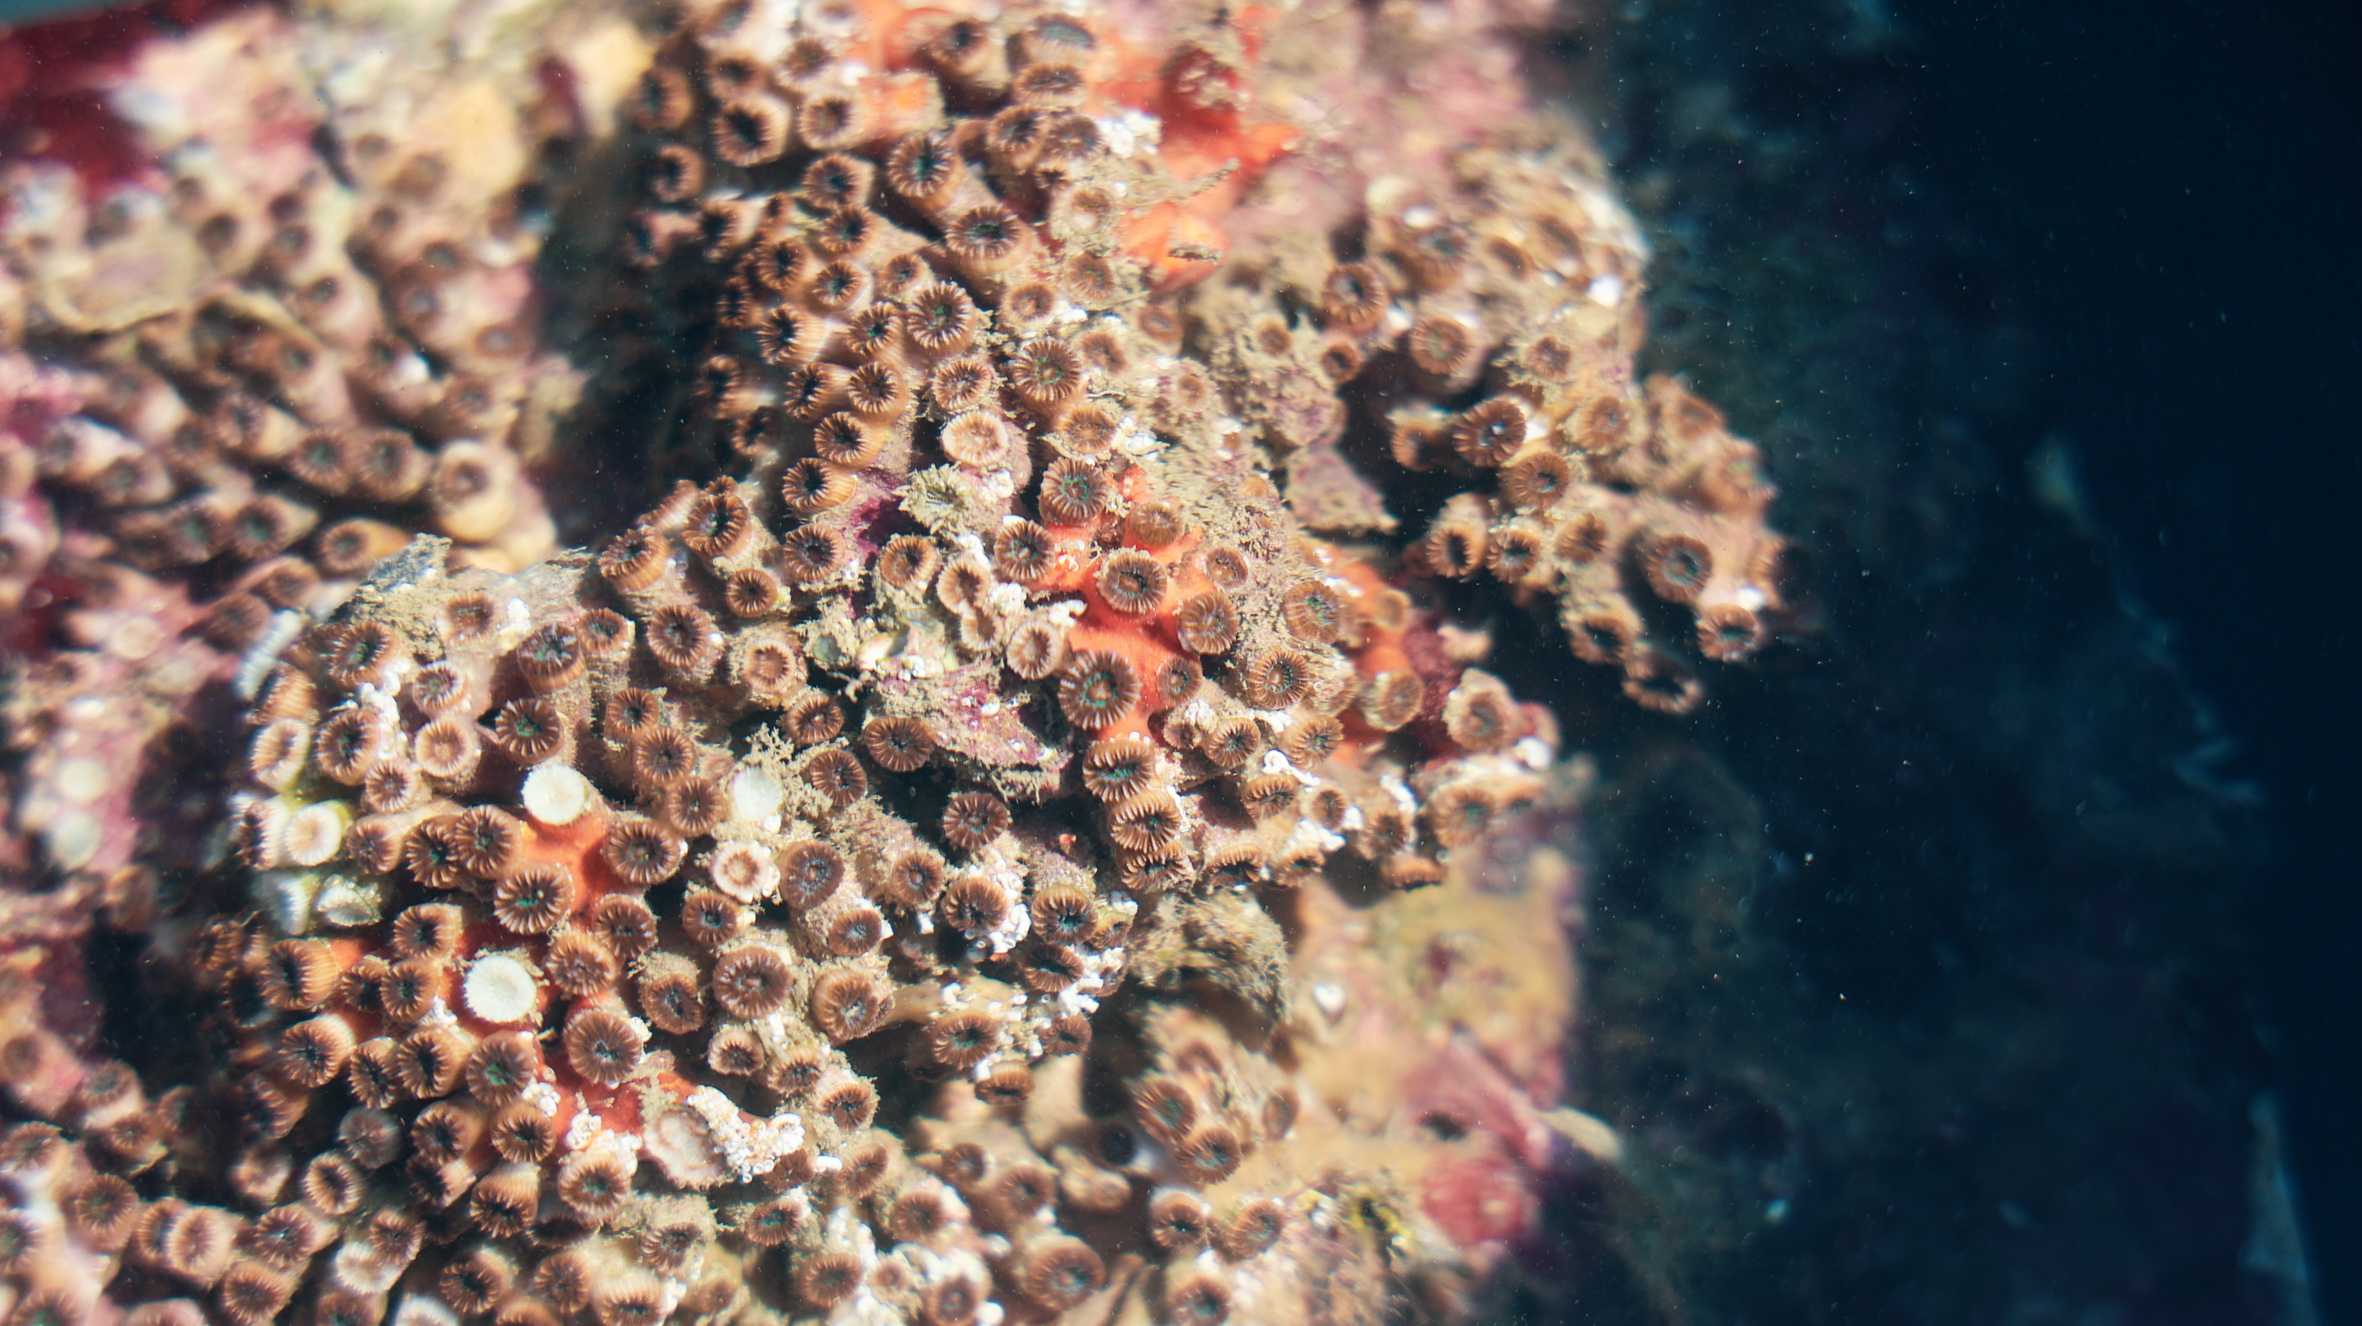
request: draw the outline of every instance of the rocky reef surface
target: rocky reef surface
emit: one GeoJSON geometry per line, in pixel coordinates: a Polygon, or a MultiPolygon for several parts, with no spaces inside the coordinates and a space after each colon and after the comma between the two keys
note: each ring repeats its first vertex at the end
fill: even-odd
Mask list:
{"type": "Polygon", "coordinates": [[[1484,1317],[1544,1264],[1544,1201],[1618,1156],[1616,1135],[1565,1106],[1588,765],[1563,756],[1560,720],[1496,676],[1494,607],[1530,607],[1641,708],[1680,715],[1792,627],[1788,562],[1759,453],[1674,377],[1639,374],[1647,248],[1579,127],[1530,103],[1517,53],[1554,15],[1516,5],[1228,6],[522,3],[156,6],[9,36],[0,370],[0,599],[8,617],[6,894],[0,1262],[11,1321],[376,1323],[1400,1321],[1484,1317]],[[138,995],[92,975],[100,951],[137,970],[138,995]]]}

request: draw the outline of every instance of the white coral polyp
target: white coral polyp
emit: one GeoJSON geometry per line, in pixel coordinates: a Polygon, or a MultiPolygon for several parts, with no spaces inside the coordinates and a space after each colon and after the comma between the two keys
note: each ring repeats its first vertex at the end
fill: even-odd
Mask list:
{"type": "Polygon", "coordinates": [[[470,1013],[487,1022],[502,1024],[522,1022],[535,1016],[539,1000],[539,984],[533,969],[518,955],[508,952],[498,952],[478,958],[468,968],[462,990],[464,1001],[470,1013]]]}
{"type": "Polygon", "coordinates": [[[521,798],[523,807],[532,818],[545,825],[560,826],[570,824],[593,808],[597,800],[595,788],[585,776],[570,767],[558,764],[545,764],[534,769],[523,784],[521,798]]]}
{"type": "Polygon", "coordinates": [[[341,847],[344,835],[352,817],[349,807],[341,801],[323,801],[308,806],[289,818],[284,834],[283,849],[289,861],[300,866],[320,866],[333,859],[341,847]]]}
{"type": "Polygon", "coordinates": [[[758,824],[779,813],[785,801],[785,788],[771,771],[754,765],[739,767],[732,778],[730,790],[735,818],[758,824]]]}

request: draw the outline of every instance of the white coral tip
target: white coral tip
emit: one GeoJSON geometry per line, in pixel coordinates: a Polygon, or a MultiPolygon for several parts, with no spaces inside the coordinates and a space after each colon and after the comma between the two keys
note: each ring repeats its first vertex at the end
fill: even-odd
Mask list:
{"type": "Polygon", "coordinates": [[[538,1006],[539,988],[534,971],[522,958],[511,952],[498,952],[478,958],[469,967],[461,990],[469,1013],[487,1022],[503,1024],[521,1022],[532,1016],[538,1006]]]}
{"type": "Polygon", "coordinates": [[[545,825],[560,826],[572,823],[595,806],[598,795],[589,780],[574,769],[561,764],[544,764],[534,769],[524,782],[521,796],[523,807],[532,818],[545,825]]]}

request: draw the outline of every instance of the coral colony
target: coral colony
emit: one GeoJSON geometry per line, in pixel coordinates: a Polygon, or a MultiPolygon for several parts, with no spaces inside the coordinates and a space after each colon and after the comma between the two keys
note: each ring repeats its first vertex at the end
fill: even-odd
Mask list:
{"type": "Polygon", "coordinates": [[[1702,667],[1750,658],[1778,627],[1780,553],[1756,452],[1673,380],[1634,381],[1643,246],[1578,131],[1523,104],[1509,37],[1537,15],[1483,5],[1294,11],[1178,3],[905,8],[886,0],[732,0],[674,8],[515,4],[347,14],[238,7],[42,67],[97,93],[103,125],[19,148],[6,173],[0,588],[11,653],[5,908],[0,1296],[15,1323],[652,1326],[656,1323],[1461,1320],[1533,1235],[1549,1179],[1613,1141],[1555,1105],[1573,996],[1564,829],[1575,794],[1552,719],[1483,670],[1485,635],[1454,622],[1455,581],[1497,580],[1653,708],[1696,706],[1702,667]],[[677,364],[653,453],[707,460],[638,520],[562,547],[543,488],[576,457],[606,358],[677,364]],[[102,1057],[80,953],[93,919],[135,938],[202,1011],[196,1063],[171,1079],[102,1057]],[[543,257],[563,216],[612,236],[569,297],[598,356],[553,333],[543,257]]]}

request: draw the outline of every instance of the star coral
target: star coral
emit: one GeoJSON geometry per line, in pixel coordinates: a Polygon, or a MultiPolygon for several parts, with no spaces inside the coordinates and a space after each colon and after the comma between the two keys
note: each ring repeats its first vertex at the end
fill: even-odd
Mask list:
{"type": "Polygon", "coordinates": [[[99,1303],[148,1319],[492,1322],[1318,1320],[1339,1313],[1464,1317],[1535,1228],[1537,1187],[1604,1143],[1552,1103],[1573,995],[1561,930],[1572,870],[1533,840],[1566,833],[1573,797],[1553,717],[1480,669],[1440,590],[1481,571],[1562,606],[1580,654],[1623,666],[1643,703],[1695,704],[1689,656],[1741,660],[1770,638],[1781,600],[1754,453],[1675,383],[1633,384],[1640,244],[1579,145],[1498,90],[1496,14],[1464,34],[1382,37],[1383,18],[1192,6],[979,11],[717,0],[637,25],[505,9],[547,51],[526,94],[458,58],[408,81],[374,63],[340,63],[321,117],[290,96],[291,19],[254,11],[152,45],[128,83],[155,163],[118,226],[61,171],[17,167],[7,249],[37,313],[24,342],[69,370],[7,360],[21,460],[2,470],[11,593],[57,595],[56,625],[12,703],[24,763],[18,822],[147,926],[159,814],[120,795],[75,797],[72,769],[115,767],[189,695],[236,696],[247,713],[204,894],[155,935],[189,983],[207,1041],[201,1082],[91,1111],[39,1071],[20,1075],[24,1111],[99,1138],[97,1170],[44,1170],[38,1130],[5,1180],[27,1210],[110,1177],[156,1175],[123,1243],[102,1218],[70,1244],[99,1303]],[[700,473],[587,551],[558,553],[538,483],[627,399],[662,400],[650,454],[700,473]],[[583,335],[608,377],[582,395],[535,259],[590,241],[552,228],[544,190],[578,186],[587,235],[609,174],[631,193],[583,335]],[[1445,142],[1386,143],[1414,84],[1459,107],[1445,142]],[[1342,123],[1300,109],[1326,88],[1370,113],[1342,123]],[[173,277],[136,290],[114,277],[134,254],[173,277]],[[216,1155],[192,1141],[198,1114],[229,1129],[216,1155]],[[192,72],[213,65],[238,95],[201,95],[192,72]],[[74,705],[103,686],[155,704],[74,705]],[[491,124],[481,157],[444,146],[491,124]]]}

